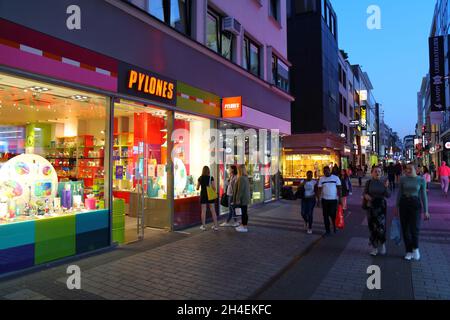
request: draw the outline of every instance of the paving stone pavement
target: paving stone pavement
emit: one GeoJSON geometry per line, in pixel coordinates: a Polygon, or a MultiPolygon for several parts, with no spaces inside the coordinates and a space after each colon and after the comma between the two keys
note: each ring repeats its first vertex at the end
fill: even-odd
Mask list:
{"type": "Polygon", "coordinates": [[[309,236],[302,231],[298,203],[282,201],[253,209],[250,215],[249,234],[238,234],[232,228],[222,229],[218,232],[208,231],[202,233],[191,229],[192,234],[146,250],[136,250],[102,261],[101,256],[88,258],[71,263],[79,265],[82,271],[81,290],[68,290],[66,286],[67,276],[65,272],[67,264],[5,281],[0,283],[0,297],[4,299],[17,298],[27,299],[42,296],[49,299],[166,299],[236,300],[248,298],[313,243],[321,238],[320,221],[316,223],[317,234],[309,236]]]}

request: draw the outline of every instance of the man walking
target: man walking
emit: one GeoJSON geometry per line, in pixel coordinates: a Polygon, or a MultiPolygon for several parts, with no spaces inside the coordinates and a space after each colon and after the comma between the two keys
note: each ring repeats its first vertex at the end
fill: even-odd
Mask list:
{"type": "Polygon", "coordinates": [[[446,198],[447,197],[448,197],[449,182],[450,170],[445,161],[442,161],[442,165],[438,168],[438,176],[440,180],[442,190],[446,198]]]}
{"type": "Polygon", "coordinates": [[[326,235],[330,235],[331,231],[330,226],[330,218],[333,225],[334,233],[336,233],[336,227],[335,223],[338,206],[339,201],[340,202],[342,186],[339,177],[332,175],[329,167],[324,167],[324,176],[320,178],[318,187],[319,189],[319,199],[321,199],[323,214],[324,222],[326,231],[326,235]]]}

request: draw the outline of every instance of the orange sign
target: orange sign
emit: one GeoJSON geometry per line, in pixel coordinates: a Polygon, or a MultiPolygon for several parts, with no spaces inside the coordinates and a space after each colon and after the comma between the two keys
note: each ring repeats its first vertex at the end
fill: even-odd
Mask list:
{"type": "Polygon", "coordinates": [[[242,117],[242,97],[231,97],[227,98],[223,98],[222,105],[222,117],[225,118],[238,118],[242,117]]]}

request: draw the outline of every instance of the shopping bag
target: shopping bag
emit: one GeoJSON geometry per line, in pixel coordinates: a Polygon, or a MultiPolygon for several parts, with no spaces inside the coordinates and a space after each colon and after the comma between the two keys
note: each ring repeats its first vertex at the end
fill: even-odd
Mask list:
{"type": "Polygon", "coordinates": [[[395,217],[392,221],[390,232],[390,239],[394,241],[397,244],[395,245],[400,245],[401,243],[401,226],[399,218],[395,217]]]}
{"type": "Polygon", "coordinates": [[[241,207],[235,207],[235,215],[238,216],[242,216],[242,211],[241,207]]]}
{"type": "Polygon", "coordinates": [[[336,224],[336,228],[340,229],[344,229],[345,224],[344,221],[344,212],[343,207],[344,206],[340,205],[338,207],[335,224],[336,224]]]}
{"type": "Polygon", "coordinates": [[[217,199],[218,197],[217,193],[214,190],[211,186],[211,176],[210,178],[209,185],[207,187],[207,191],[208,201],[212,201],[217,199]]]}

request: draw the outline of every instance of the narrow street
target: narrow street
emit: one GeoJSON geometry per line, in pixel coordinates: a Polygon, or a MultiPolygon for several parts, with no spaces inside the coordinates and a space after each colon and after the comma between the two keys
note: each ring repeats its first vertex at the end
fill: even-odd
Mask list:
{"type": "MultiPolygon", "coordinates": [[[[435,184],[430,192],[430,210],[433,220],[424,224],[421,240],[422,261],[410,263],[403,260],[403,247],[389,242],[387,256],[373,258],[369,255],[367,221],[360,207],[361,188],[356,187],[347,212],[345,229],[328,238],[322,238],[323,226],[320,209],[316,209],[315,215],[314,234],[308,237],[303,230],[298,202],[282,201],[253,209],[250,214],[249,234],[238,234],[228,228],[215,233],[211,231],[201,232],[196,228],[183,233],[154,232],[143,242],[117,248],[111,251],[58,265],[15,278],[0,280],[0,299],[8,300],[23,299],[41,300],[56,299],[162,299],[227,300],[262,299],[266,300],[295,299],[450,299],[450,213],[448,209],[449,200],[441,198],[438,188],[435,184]],[[366,286],[367,275],[366,270],[369,265],[377,265],[381,268],[382,290],[369,291],[366,286]],[[81,268],[81,290],[67,290],[67,266],[74,264],[81,268]]],[[[390,207],[395,201],[391,198],[390,207]]]]}

